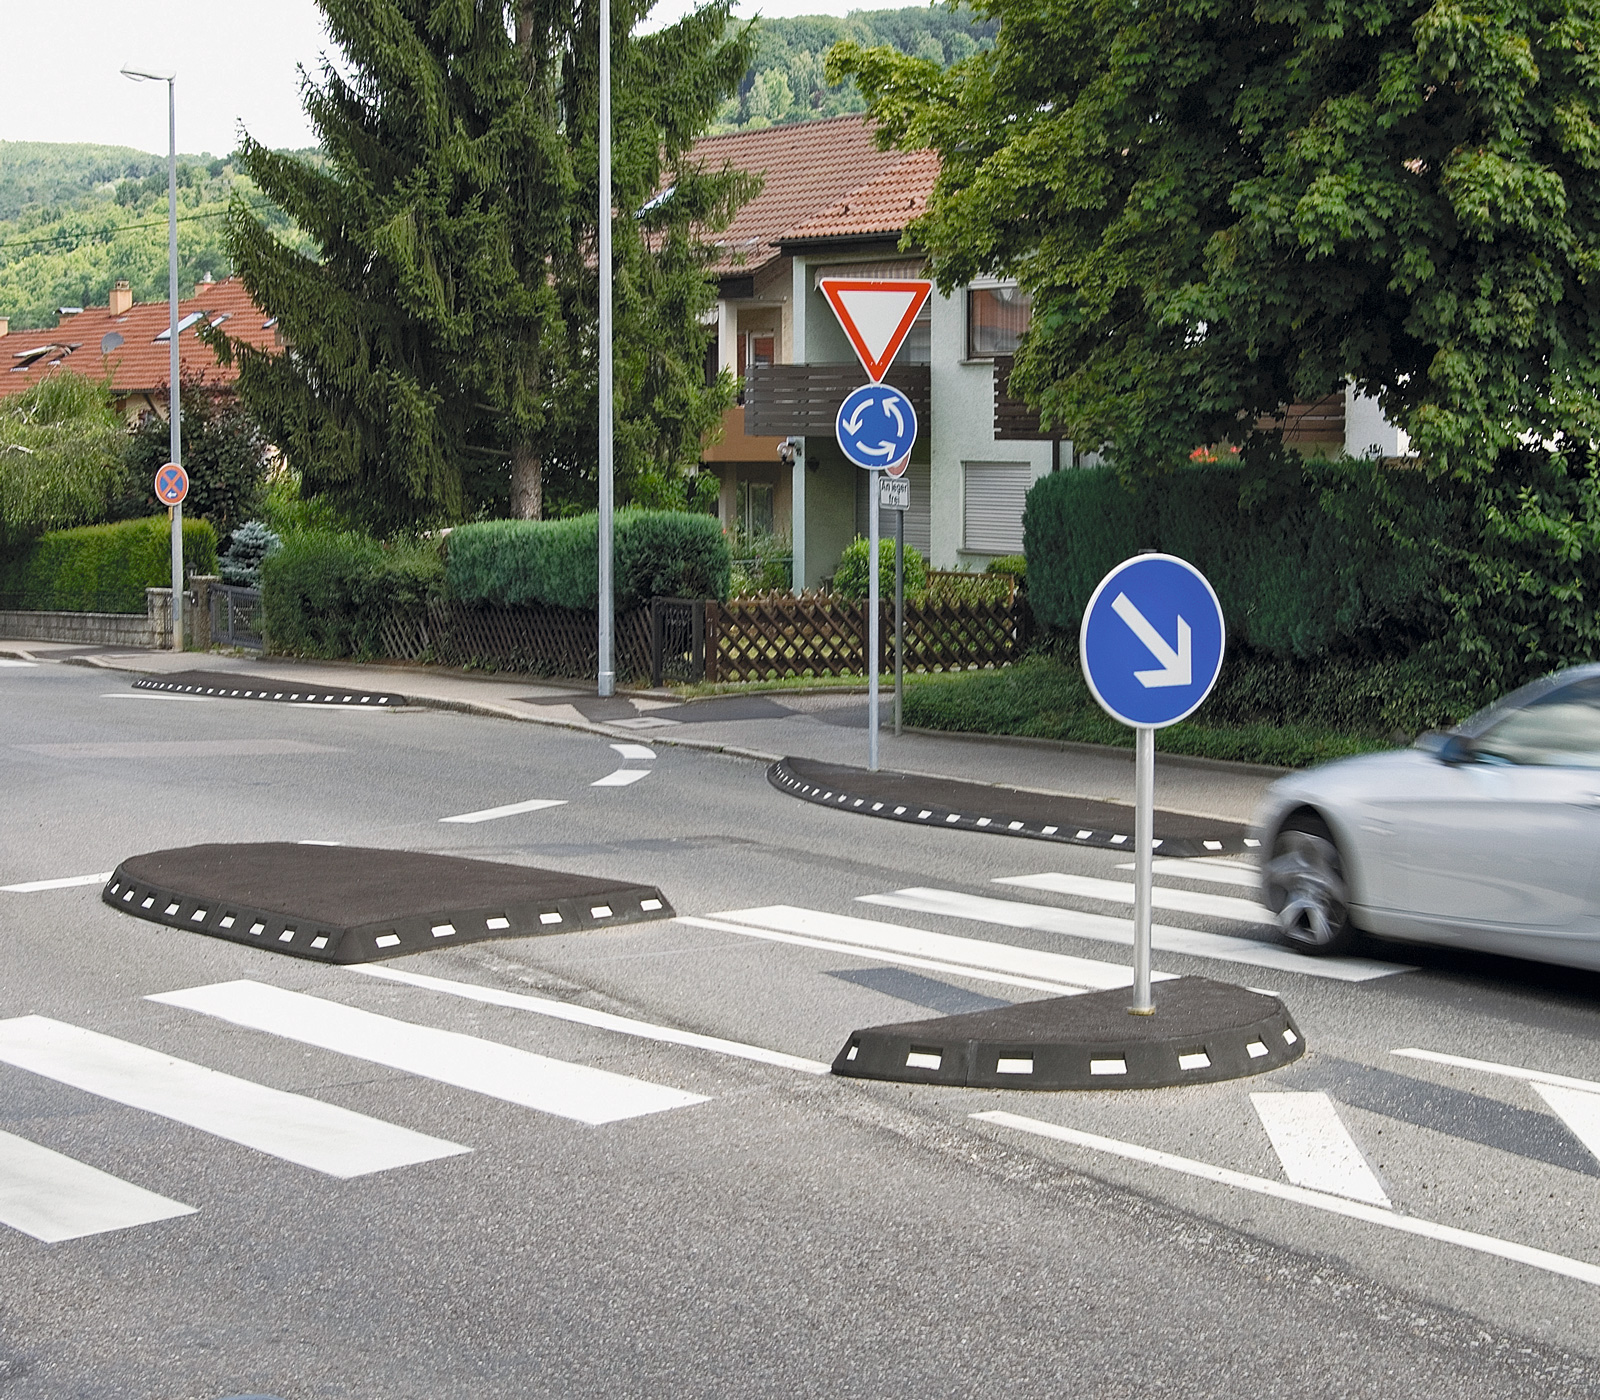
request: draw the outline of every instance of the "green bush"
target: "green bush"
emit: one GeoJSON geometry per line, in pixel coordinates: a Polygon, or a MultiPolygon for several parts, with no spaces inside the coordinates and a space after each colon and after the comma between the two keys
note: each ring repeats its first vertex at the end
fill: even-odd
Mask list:
{"type": "MultiPolygon", "coordinates": [[[[0,566],[0,593],[12,607],[31,610],[132,613],[146,612],[146,587],[171,587],[170,523],[165,516],[46,533],[29,543],[0,566]]],[[[212,574],[216,568],[216,536],[209,523],[186,519],[182,528],[185,573],[212,574]]]]}
{"type": "MultiPolygon", "coordinates": [[[[460,526],[449,535],[446,572],[450,596],[462,601],[508,605],[539,603],[575,609],[594,609],[598,596],[598,520],[594,514],[555,521],[494,521],[460,526]]],[[[682,512],[623,510],[616,514],[614,532],[614,598],[617,609],[636,606],[658,595],[726,599],[730,585],[731,555],[720,525],[714,517],[682,512]]]]}
{"type": "Polygon", "coordinates": [[[380,625],[393,609],[418,603],[442,592],[444,569],[437,547],[430,543],[383,544],[365,535],[314,531],[290,536],[262,560],[263,620],[268,647],[275,652],[330,658],[345,657],[365,658],[378,654],[380,625]]]}
{"type": "MultiPolygon", "coordinates": [[[[868,566],[870,542],[858,536],[846,549],[834,574],[833,591],[848,600],[859,601],[868,597],[870,582],[868,566]]],[[[926,594],[929,584],[926,562],[920,551],[908,544],[904,552],[904,586],[907,599],[919,600],[926,594]]],[[[895,542],[891,539],[879,539],[879,584],[881,597],[890,601],[894,598],[895,575],[895,542]]]]}
{"type": "Polygon", "coordinates": [[[1026,555],[1007,555],[991,559],[983,572],[990,574],[1004,575],[1015,579],[1020,587],[1025,584],[1027,569],[1026,555]]]}
{"type": "Polygon", "coordinates": [[[1303,659],[1338,654],[1373,657],[1407,655],[1442,630],[1432,553],[1406,544],[1383,522],[1406,519],[1405,539],[1439,539],[1448,532],[1447,506],[1430,495],[1423,473],[1387,471],[1374,462],[1316,459],[1280,464],[1272,476],[1255,475],[1232,463],[1197,463],[1129,487],[1109,469],[1084,469],[1043,476],[1029,492],[1023,517],[1029,594],[1035,617],[1048,629],[1075,637],[1084,608],[1096,584],[1112,566],[1143,549],[1157,549],[1188,559],[1210,579],[1224,608],[1230,642],[1271,657],[1303,659]]]}

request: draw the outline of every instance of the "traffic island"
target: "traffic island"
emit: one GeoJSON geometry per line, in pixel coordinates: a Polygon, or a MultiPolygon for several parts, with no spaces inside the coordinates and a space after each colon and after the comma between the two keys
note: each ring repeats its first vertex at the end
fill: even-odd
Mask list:
{"type": "MultiPolygon", "coordinates": [[[[769,784],[788,795],[839,811],[943,829],[956,829],[1117,850],[1132,850],[1135,812],[1131,806],[964,781],[830,764],[789,756],[768,767],[769,784]]],[[[1252,854],[1260,847],[1245,825],[1157,810],[1153,848],[1162,857],[1195,857],[1252,854]]]]}
{"type": "Polygon", "coordinates": [[[1045,1090],[1155,1088],[1242,1078],[1280,1068],[1304,1054],[1305,1042],[1284,1004],[1275,996],[1201,977],[1179,977],[1154,984],[1154,1014],[1129,1014],[1130,990],[1125,988],[1042,1000],[954,1016],[879,1026],[853,1032],[832,1065],[833,1073],[842,1076],[959,1087],[1045,1090]]]}
{"type": "Polygon", "coordinates": [[[161,676],[145,676],[132,683],[135,690],[215,698],[240,699],[284,703],[393,709],[407,704],[404,695],[345,687],[331,687],[230,673],[191,671],[161,676]]]}
{"type": "Polygon", "coordinates": [[[571,932],[673,917],[674,911],[660,891],[652,887],[446,855],[345,846],[259,843],[202,845],[145,853],[122,861],[101,894],[116,909],[164,925],[298,957],[339,964],[364,963],[475,941],[571,932]]]}

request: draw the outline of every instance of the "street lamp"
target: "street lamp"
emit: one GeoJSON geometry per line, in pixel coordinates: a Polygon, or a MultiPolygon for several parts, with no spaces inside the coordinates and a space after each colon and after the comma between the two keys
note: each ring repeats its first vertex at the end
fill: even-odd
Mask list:
{"type": "Polygon", "coordinates": [[[613,623],[613,488],[614,422],[612,297],[610,0],[599,0],[599,159],[598,263],[599,287],[598,331],[599,343],[598,388],[598,662],[597,693],[602,698],[614,694],[613,623]]]}
{"type": "MultiPolygon", "coordinates": [[[[129,80],[166,82],[169,92],[169,404],[170,461],[181,467],[181,432],[178,288],[178,264],[176,190],[175,72],[129,67],[120,70],[129,80]]],[[[182,650],[183,545],[182,540],[182,503],[172,507],[171,534],[171,607],[173,650],[182,650]]]]}

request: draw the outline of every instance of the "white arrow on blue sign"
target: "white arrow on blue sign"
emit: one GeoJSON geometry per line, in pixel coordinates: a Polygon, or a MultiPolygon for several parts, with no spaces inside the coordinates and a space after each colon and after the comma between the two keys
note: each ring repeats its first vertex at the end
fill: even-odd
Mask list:
{"type": "Polygon", "coordinates": [[[1175,556],[1153,553],[1134,557],[1117,566],[1099,583],[1086,608],[1080,632],[1080,655],[1085,676],[1097,702],[1115,719],[1134,728],[1160,728],[1180,721],[1200,706],[1218,679],[1225,647],[1225,625],[1221,607],[1212,586],[1194,566],[1175,556]]]}
{"type": "Polygon", "coordinates": [[[884,384],[874,383],[860,387],[845,398],[836,416],[836,436],[841,449],[849,460],[859,467],[870,470],[887,468],[907,455],[915,441],[918,429],[917,417],[909,399],[898,390],[884,384]]]}

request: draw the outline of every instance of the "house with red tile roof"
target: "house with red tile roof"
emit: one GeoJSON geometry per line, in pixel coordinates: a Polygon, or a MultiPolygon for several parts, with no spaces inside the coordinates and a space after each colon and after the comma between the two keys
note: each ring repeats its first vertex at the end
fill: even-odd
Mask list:
{"type": "MultiPolygon", "coordinates": [[[[170,319],[167,301],[135,303],[126,280],[111,288],[107,306],[59,309],[57,326],[40,330],[10,330],[7,321],[0,318],[0,399],[15,397],[53,372],[71,372],[109,382],[119,410],[133,423],[146,413],[168,414],[170,365],[170,319]]],[[[198,334],[202,326],[227,327],[229,335],[264,349],[282,346],[275,319],[262,314],[237,277],[198,284],[194,296],[179,301],[180,377],[218,394],[232,394],[238,369],[222,365],[198,334]]]]}

